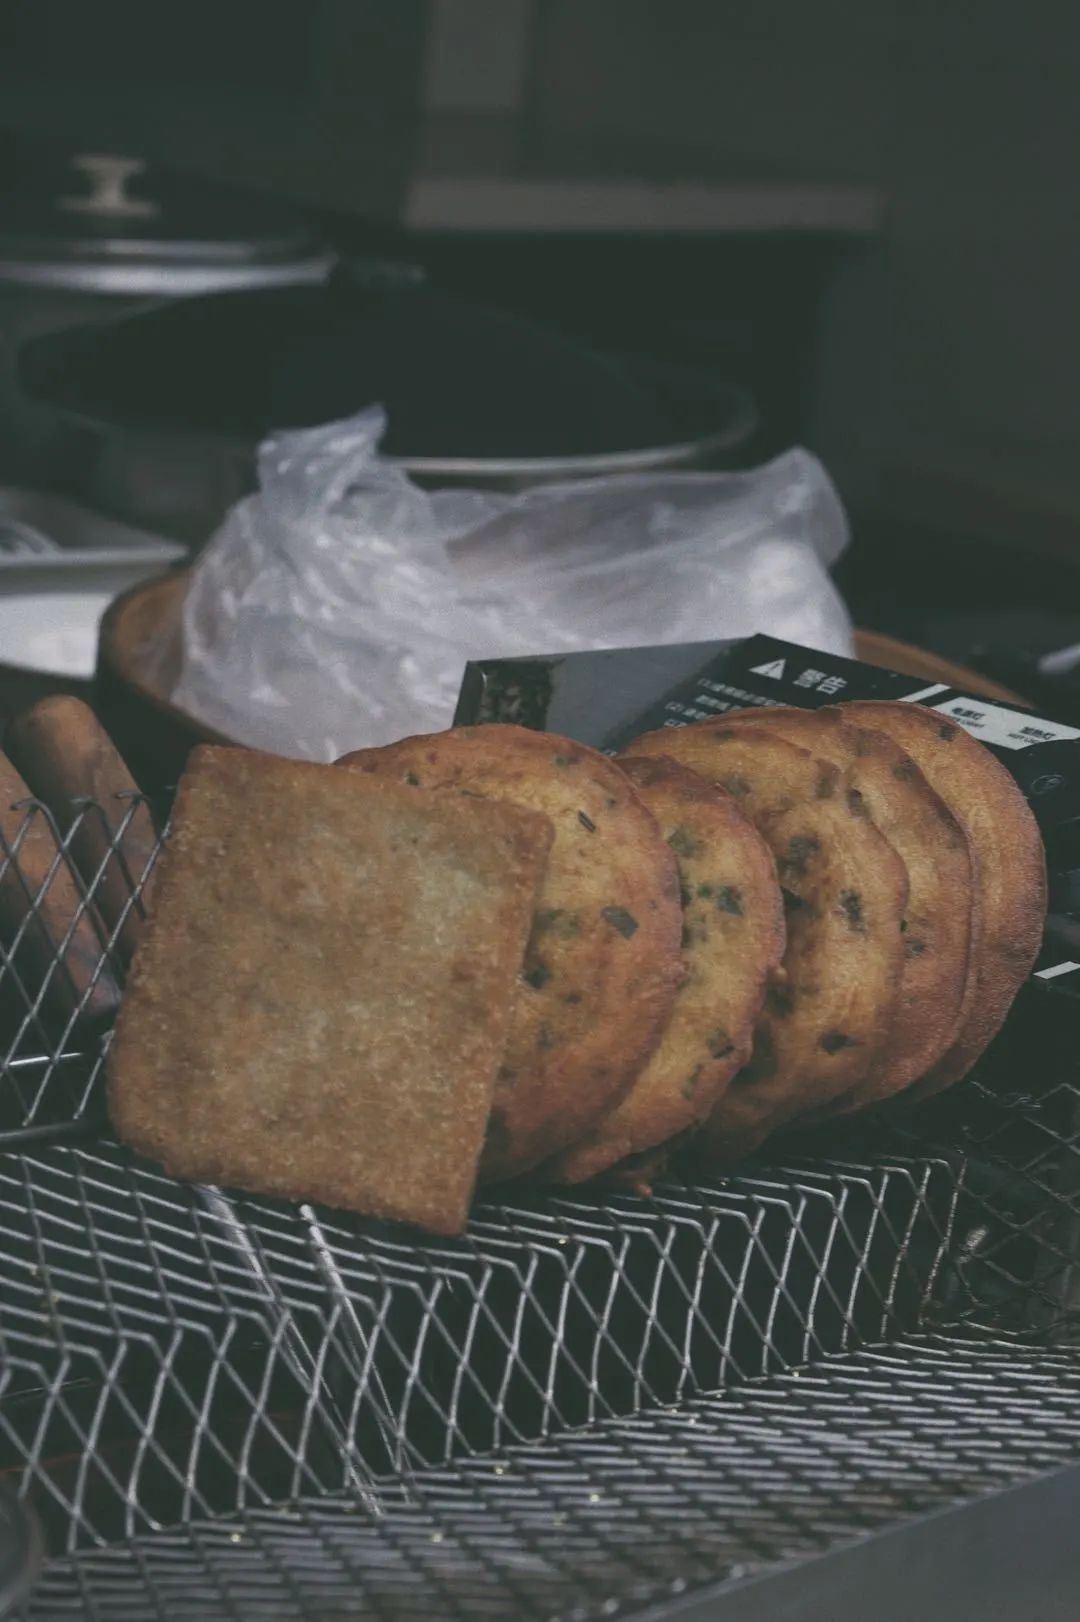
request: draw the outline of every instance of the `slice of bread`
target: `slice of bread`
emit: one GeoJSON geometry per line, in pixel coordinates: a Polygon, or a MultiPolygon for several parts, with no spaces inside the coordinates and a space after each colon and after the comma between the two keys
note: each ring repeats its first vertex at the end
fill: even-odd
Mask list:
{"type": "Polygon", "coordinates": [[[513,806],[428,794],[321,766],[285,761],[242,750],[198,749],[182,781],[157,882],[154,917],[136,955],[108,1062],[110,1112],[119,1137],[179,1177],[329,1204],[450,1234],[464,1227],[495,1085],[515,1004],[518,976],[553,835],[548,818],[513,806]]]}
{"type": "Polygon", "coordinates": [[[724,722],[766,728],[835,764],[845,772],[848,793],[863,807],[906,864],[909,886],[900,995],[892,1037],[876,1068],[848,1095],[829,1108],[832,1113],[863,1107],[903,1090],[925,1075],[953,1044],[967,1013],[968,968],[971,963],[975,893],[974,868],[967,834],[906,751],[883,731],[852,725],[841,707],[813,710],[769,706],[725,715],[724,722]]]}
{"type": "Polygon", "coordinates": [[[999,1030],[1040,949],[1047,908],[1046,856],[1036,819],[1013,777],[988,749],[947,717],[917,704],[861,700],[842,706],[843,719],[884,732],[907,752],[965,829],[975,861],[978,929],[973,959],[974,987],[964,1021],[953,1045],[908,1096],[927,1096],[963,1077],[999,1030]]]}
{"type": "Polygon", "coordinates": [[[769,980],[779,967],[785,940],[783,907],[774,862],[767,845],[730,796],[671,759],[627,757],[618,761],[653,814],[678,862],[683,913],[683,955],[687,971],[661,1042],[624,1099],[587,1134],[543,1169],[557,1182],[578,1183],[634,1159],[624,1170],[631,1187],[648,1180],[639,1157],[704,1120],[750,1055],[754,1030],[769,980]]]}
{"type": "Polygon", "coordinates": [[[496,1094],[480,1176],[495,1181],[529,1170],[581,1136],[624,1096],[661,1039],[682,973],[680,946],[682,919],[675,859],[628,777],[608,757],[568,739],[503,723],[455,729],[349,755],[341,763],[351,781],[362,775],[465,795],[463,805],[481,806],[486,798],[534,808],[551,817],[556,833],[526,958],[519,999],[496,1094]]]}
{"type": "Polygon", "coordinates": [[[893,1028],[903,964],[903,920],[908,888],[905,864],[859,805],[852,804],[840,769],[763,727],[728,725],[719,720],[653,732],[633,742],[628,752],[653,756],[667,754],[735,794],[773,852],[786,909],[785,981],[770,988],[758,1025],[751,1059],[725,1092],[705,1125],[701,1142],[709,1158],[726,1165],[738,1161],[784,1122],[842,1096],[872,1072],[886,1049],[893,1028]]]}

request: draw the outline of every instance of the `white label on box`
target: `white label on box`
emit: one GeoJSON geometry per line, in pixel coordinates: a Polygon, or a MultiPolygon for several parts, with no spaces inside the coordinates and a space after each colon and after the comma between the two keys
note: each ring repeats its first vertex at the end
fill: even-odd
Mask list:
{"type": "Polygon", "coordinates": [[[939,693],[947,690],[947,683],[935,683],[911,693],[902,695],[902,701],[911,703],[920,702],[939,693]]]}
{"type": "Polygon", "coordinates": [[[975,699],[961,697],[928,707],[947,715],[965,730],[988,744],[1014,749],[1023,749],[1040,743],[1080,738],[1080,729],[1048,721],[1039,717],[975,699]]]}

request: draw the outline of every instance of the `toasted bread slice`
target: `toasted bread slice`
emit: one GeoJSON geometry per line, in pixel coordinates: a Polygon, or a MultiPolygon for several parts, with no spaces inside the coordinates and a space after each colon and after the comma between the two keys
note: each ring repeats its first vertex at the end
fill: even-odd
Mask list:
{"type": "Polygon", "coordinates": [[[242,750],[197,749],[182,781],[157,882],[154,918],[136,955],[108,1063],[110,1112],[119,1137],[179,1177],[322,1202],[451,1234],[465,1225],[497,1072],[507,1042],[519,971],[553,834],[547,817],[515,807],[432,795],[242,750]]]}
{"type": "Polygon", "coordinates": [[[339,765],[394,781],[503,800],[544,811],[555,824],[555,840],[527,953],[517,1009],[499,1081],[480,1173],[487,1180],[501,1179],[529,1170],[581,1136],[624,1095],[655,1048],[668,1021],[682,971],[680,944],[682,921],[676,865],[657,824],[622,770],[597,751],[566,739],[510,725],[493,724],[456,729],[346,756],[339,765]]]}
{"type": "Polygon", "coordinates": [[[625,1174],[634,1187],[646,1179],[643,1156],[706,1118],[737,1071],[747,1062],[768,979],[780,965],[785,938],[783,909],[773,858],[760,835],[728,794],[708,784],[700,775],[663,757],[619,759],[619,763],[658,822],[679,866],[683,914],[683,954],[687,971],[667,1027],[654,1054],[634,1082],[627,1096],[586,1135],[544,1168],[556,1182],[579,1183],[634,1157],[625,1174]]]}
{"type": "Polygon", "coordinates": [[[905,862],[909,883],[900,996],[892,1036],[879,1064],[850,1094],[829,1108],[844,1112],[867,1105],[905,1089],[928,1072],[955,1041],[965,1017],[974,894],[973,866],[968,838],[961,825],[907,753],[884,732],[850,724],[842,707],[818,710],[772,707],[742,711],[723,717],[726,722],[766,728],[845,770],[849,794],[859,797],[873,821],[905,862]]]}
{"type": "Polygon", "coordinates": [[[907,899],[907,880],[903,862],[864,811],[849,798],[840,769],[768,730],[718,721],[666,729],[641,737],[629,748],[633,754],[668,754],[735,793],[773,852],[787,910],[786,983],[771,988],[757,1029],[751,1061],[724,1093],[705,1126],[701,1141],[710,1159],[726,1163],[737,1161],[787,1120],[839,1098],[873,1072],[889,1042],[899,991],[903,957],[902,923],[907,899]]]}
{"type": "Polygon", "coordinates": [[[964,1020],[955,1042],[908,1097],[926,1097],[964,1076],[999,1030],[1020,987],[1029,974],[1040,949],[1047,908],[1046,862],[1042,840],[1034,815],[1009,771],[976,739],[941,714],[914,703],[861,700],[841,707],[842,718],[886,733],[908,753],[956,817],[968,836],[976,867],[977,935],[972,964],[974,986],[964,1020]]]}

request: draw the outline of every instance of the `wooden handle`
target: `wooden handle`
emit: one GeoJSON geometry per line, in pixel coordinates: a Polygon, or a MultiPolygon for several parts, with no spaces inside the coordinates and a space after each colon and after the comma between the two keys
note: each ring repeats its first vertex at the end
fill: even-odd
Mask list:
{"type": "Polygon", "coordinates": [[[91,708],[76,698],[58,694],[42,700],[10,724],[5,740],[6,752],[35,795],[49,807],[63,835],[70,834],[69,847],[78,870],[92,896],[94,906],[121,961],[126,963],[134,952],[146,913],[158,841],[151,816],[125,763],[91,708]]]}
{"type": "Polygon", "coordinates": [[[29,787],[5,756],[0,754],[0,938],[4,951],[4,977],[15,985],[16,1012],[24,1014],[39,1000],[53,1018],[66,1024],[76,1015],[102,1019],[115,1013],[119,1000],[118,988],[105,960],[104,947],[45,813],[21,803],[31,798],[29,787]]]}

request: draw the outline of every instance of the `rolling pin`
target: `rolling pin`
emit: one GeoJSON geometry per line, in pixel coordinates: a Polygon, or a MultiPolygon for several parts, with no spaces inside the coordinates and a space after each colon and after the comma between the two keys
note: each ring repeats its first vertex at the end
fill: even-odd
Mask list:
{"type": "Polygon", "coordinates": [[[59,850],[54,832],[43,812],[19,804],[31,798],[31,790],[5,755],[0,755],[0,937],[7,971],[23,990],[15,997],[23,1012],[42,995],[43,1006],[53,1019],[67,1025],[75,1015],[102,1020],[114,1014],[119,1002],[118,986],[105,960],[103,943],[87,910],[80,912],[84,897],[59,850]]]}
{"type": "Polygon", "coordinates": [[[92,710],[80,700],[63,694],[43,699],[10,723],[5,739],[5,750],[38,799],[48,806],[62,834],[71,836],[67,844],[77,869],[92,897],[94,909],[120,962],[126,965],[134,952],[146,914],[158,841],[151,814],[119,752],[92,710]],[[95,803],[84,808],[84,799],[95,803]]]}

